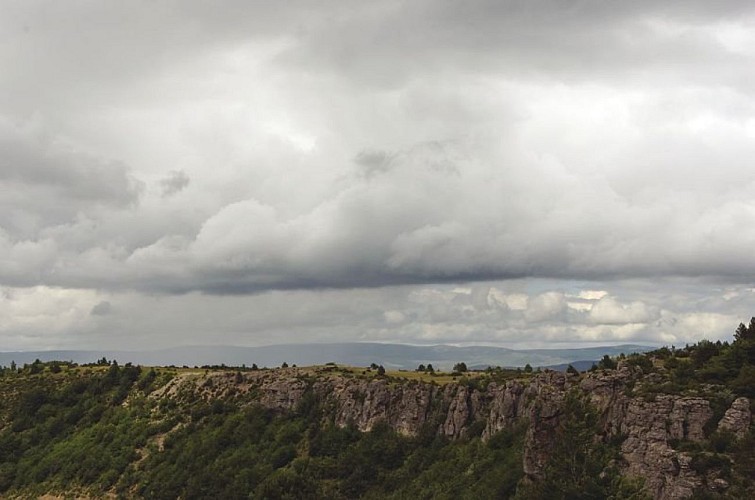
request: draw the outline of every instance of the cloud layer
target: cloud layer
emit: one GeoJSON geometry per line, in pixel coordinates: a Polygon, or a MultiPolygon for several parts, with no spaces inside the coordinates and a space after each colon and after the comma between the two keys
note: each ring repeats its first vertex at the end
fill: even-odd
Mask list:
{"type": "Polygon", "coordinates": [[[730,339],[738,323],[752,314],[753,288],[731,286],[721,287],[689,280],[670,282],[597,282],[583,283],[525,279],[450,285],[421,285],[352,289],[274,291],[250,295],[221,296],[192,293],[181,295],[147,295],[135,292],[99,292],[42,287],[24,288],[3,287],[0,297],[0,331],[6,349],[91,348],[136,349],[180,345],[236,344],[251,345],[322,341],[326,342],[353,341],[505,345],[512,348],[619,344],[682,345],[702,339],[730,339]]]}
{"type": "MultiPolygon", "coordinates": [[[[372,287],[378,317],[403,339],[425,339],[423,314],[407,305],[385,303],[388,290],[438,290],[484,282],[547,280],[551,288],[518,296],[502,292],[505,318],[482,309],[451,309],[442,338],[468,338],[454,318],[470,315],[485,326],[494,317],[512,335],[496,336],[494,327],[475,327],[493,340],[508,341],[536,326],[545,339],[685,338],[678,329],[693,311],[668,302],[678,293],[693,303],[697,294],[719,297],[711,288],[744,291],[755,275],[755,200],[755,98],[755,9],[750,2],[475,2],[471,4],[390,1],[367,5],[344,2],[226,3],[222,9],[202,2],[152,2],[149,6],[10,1],[0,24],[0,202],[0,284],[15,290],[58,290],[81,298],[82,331],[124,313],[117,298],[166,295],[188,307],[203,296],[208,308],[273,295],[295,303],[307,291],[324,298],[372,287]],[[634,288],[656,279],[669,293],[651,301],[635,296],[634,288]],[[563,290],[592,281],[573,294],[604,291],[603,297],[569,298],[563,290]]],[[[740,306],[700,312],[716,332],[724,331],[717,321],[748,313],[740,306]]],[[[379,327],[364,327],[374,339],[379,327]]]]}

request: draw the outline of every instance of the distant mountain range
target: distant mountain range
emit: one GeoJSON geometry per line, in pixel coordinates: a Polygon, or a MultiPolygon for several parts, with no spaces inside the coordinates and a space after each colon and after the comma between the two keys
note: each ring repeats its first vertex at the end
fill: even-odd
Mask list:
{"type": "Polygon", "coordinates": [[[94,362],[104,356],[109,360],[115,359],[122,364],[128,362],[143,365],[153,365],[200,366],[205,365],[250,366],[254,364],[270,367],[279,366],[284,362],[301,366],[324,364],[330,362],[355,366],[368,366],[373,362],[390,369],[414,369],[420,364],[432,364],[437,369],[449,370],[455,363],[464,362],[471,368],[484,368],[488,366],[519,367],[529,364],[534,367],[565,369],[569,363],[578,363],[577,368],[585,369],[605,355],[614,356],[624,353],[645,352],[656,348],[647,346],[629,345],[566,349],[537,349],[517,350],[499,347],[477,346],[461,347],[445,345],[423,346],[399,344],[369,343],[316,343],[312,344],[293,344],[256,347],[226,346],[189,346],[147,351],[73,350],[0,352],[0,365],[9,366],[12,360],[18,365],[35,361],[68,360],[80,363],[94,362]]]}

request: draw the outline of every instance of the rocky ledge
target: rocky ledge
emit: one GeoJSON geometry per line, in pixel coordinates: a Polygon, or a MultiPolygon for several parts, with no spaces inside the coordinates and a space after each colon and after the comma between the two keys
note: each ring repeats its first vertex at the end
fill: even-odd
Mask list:
{"type": "Polygon", "coordinates": [[[428,426],[439,433],[455,439],[480,430],[483,439],[520,423],[527,425],[523,464],[525,473],[534,480],[541,477],[554,443],[554,432],[563,414],[563,401],[569,391],[576,391],[592,403],[600,416],[598,439],[620,439],[624,474],[644,478],[646,491],[657,499],[680,499],[690,497],[697,488],[705,487],[723,492],[729,485],[714,473],[703,476],[692,467],[692,454],[677,449],[678,443],[697,443],[706,439],[706,429],[727,431],[737,438],[743,437],[753,423],[750,402],[745,398],[736,398],[717,422],[710,422],[715,416],[709,399],[703,396],[646,393],[636,389],[653,382],[653,376],[644,375],[639,367],[621,363],[616,370],[600,370],[580,375],[549,371],[499,383],[491,382],[483,390],[471,384],[451,383],[443,386],[415,381],[333,374],[319,375],[295,368],[237,373],[229,372],[213,372],[179,375],[151,397],[180,399],[188,394],[205,398],[245,398],[270,409],[285,410],[296,408],[308,394],[316,400],[324,412],[338,425],[352,424],[362,431],[368,431],[379,422],[385,422],[403,435],[415,435],[428,426]]]}

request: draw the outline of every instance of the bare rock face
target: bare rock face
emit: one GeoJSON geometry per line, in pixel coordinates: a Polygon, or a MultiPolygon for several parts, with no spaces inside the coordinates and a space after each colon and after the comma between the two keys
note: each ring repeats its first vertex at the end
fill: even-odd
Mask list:
{"type": "MultiPolygon", "coordinates": [[[[652,401],[629,396],[627,388],[641,378],[642,371],[621,363],[617,370],[596,371],[588,374],[579,381],[579,388],[600,413],[603,439],[618,434],[625,436],[621,450],[626,463],[625,474],[644,478],[646,489],[656,499],[687,499],[703,481],[691,467],[691,456],[673,449],[668,441],[675,440],[702,441],[705,437],[703,428],[713,414],[708,401],[702,398],[671,395],[659,395],[652,401]]],[[[561,403],[570,384],[552,376],[549,385],[542,379],[535,379],[522,393],[529,394],[536,388],[533,400],[527,407],[526,417],[529,421],[524,450],[524,471],[534,481],[541,475],[553,446],[555,432],[561,416],[561,403]]],[[[494,422],[501,421],[500,409],[494,422]]],[[[491,408],[491,418],[496,407],[495,403],[491,408]]]]}
{"type": "Polygon", "coordinates": [[[579,387],[588,397],[591,403],[603,417],[605,435],[614,435],[620,432],[621,424],[627,412],[627,408],[630,398],[626,396],[626,390],[629,384],[634,382],[641,374],[641,372],[621,362],[617,370],[613,370],[589,372],[579,383],[579,387]]]}
{"type": "Polygon", "coordinates": [[[650,402],[635,397],[629,401],[625,417],[621,423],[621,430],[627,436],[622,445],[622,453],[628,464],[626,474],[645,478],[645,487],[656,499],[681,499],[691,496],[695,488],[701,485],[702,481],[690,467],[691,457],[685,453],[675,451],[667,442],[671,439],[683,439],[698,441],[704,439],[703,426],[713,415],[707,400],[699,398],[663,395],[650,402]]]}
{"type": "MultiPolygon", "coordinates": [[[[445,421],[441,429],[443,434],[451,437],[463,435],[467,425],[478,408],[474,408],[474,405],[471,400],[472,393],[465,387],[452,386],[450,385],[444,389],[443,396],[445,400],[450,400],[450,404],[448,410],[445,421]]],[[[479,399],[479,394],[475,390],[476,399],[479,399]]]]}
{"type": "Polygon", "coordinates": [[[547,397],[536,399],[528,410],[529,424],[525,438],[525,445],[523,455],[523,469],[526,475],[535,478],[540,478],[554,445],[555,430],[559,423],[559,418],[562,413],[563,392],[552,392],[547,397]]]}
{"type": "Polygon", "coordinates": [[[510,427],[525,415],[526,409],[526,402],[524,397],[525,385],[520,381],[508,381],[502,387],[492,382],[488,387],[488,393],[491,399],[487,423],[482,435],[483,439],[487,439],[499,431],[510,427]]]}
{"type": "Polygon", "coordinates": [[[292,377],[288,378],[267,380],[260,386],[260,395],[259,400],[261,405],[270,408],[277,408],[289,410],[294,409],[301,400],[307,388],[307,384],[303,381],[292,377]]]}
{"type": "Polygon", "coordinates": [[[752,415],[748,398],[741,397],[734,400],[730,407],[725,413],[718,425],[718,431],[728,431],[732,433],[738,438],[742,438],[746,433],[752,421],[752,415]]]}
{"type": "Polygon", "coordinates": [[[575,386],[588,396],[591,402],[604,417],[605,427],[604,435],[618,432],[622,410],[625,405],[624,387],[633,374],[631,370],[616,371],[599,371],[587,374],[580,382],[579,377],[571,377],[559,372],[546,372],[534,378],[522,392],[523,396],[517,402],[518,413],[526,418],[528,425],[523,456],[523,468],[526,475],[531,479],[537,480],[542,474],[555,443],[554,437],[562,415],[562,404],[567,392],[575,386]]]}
{"type": "Polygon", "coordinates": [[[369,431],[380,421],[385,422],[399,432],[406,435],[416,435],[429,418],[432,403],[438,391],[437,387],[424,384],[390,386],[386,380],[370,380],[332,379],[316,383],[314,389],[319,399],[332,408],[336,424],[342,426],[352,423],[361,431],[369,431]]]}
{"type": "Polygon", "coordinates": [[[675,400],[669,418],[670,422],[669,434],[672,439],[684,439],[696,442],[701,441],[705,439],[705,434],[703,428],[708,421],[713,415],[709,402],[705,399],[694,397],[682,397],[675,400]]]}

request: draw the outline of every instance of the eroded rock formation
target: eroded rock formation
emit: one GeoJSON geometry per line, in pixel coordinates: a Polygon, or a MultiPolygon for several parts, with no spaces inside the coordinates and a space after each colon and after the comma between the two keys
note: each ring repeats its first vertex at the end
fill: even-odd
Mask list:
{"type": "MultiPolygon", "coordinates": [[[[623,438],[621,446],[625,474],[644,478],[646,490],[656,499],[678,499],[690,497],[694,490],[704,484],[720,489],[726,489],[726,482],[715,477],[701,478],[691,466],[692,456],[673,447],[679,441],[698,442],[705,439],[705,429],[714,415],[709,401],[702,397],[657,394],[652,397],[633,396],[632,388],[654,380],[645,376],[639,368],[620,363],[616,370],[598,371],[579,376],[550,371],[499,384],[490,383],[483,391],[455,383],[443,386],[413,381],[399,381],[383,378],[365,378],[332,374],[317,376],[295,369],[249,372],[238,375],[210,372],[204,375],[181,375],[152,396],[177,398],[190,393],[204,398],[223,397],[246,397],[268,408],[286,410],[296,408],[310,390],[324,412],[338,425],[352,424],[362,431],[369,431],[378,422],[385,422],[403,435],[415,435],[428,425],[450,438],[461,438],[474,426],[482,431],[483,440],[520,422],[527,424],[523,464],[525,474],[536,480],[541,475],[553,447],[554,431],[562,415],[564,398],[570,389],[577,390],[593,404],[600,416],[598,439],[623,438]]],[[[740,438],[747,432],[753,418],[747,398],[737,398],[716,425],[740,438]]]]}

